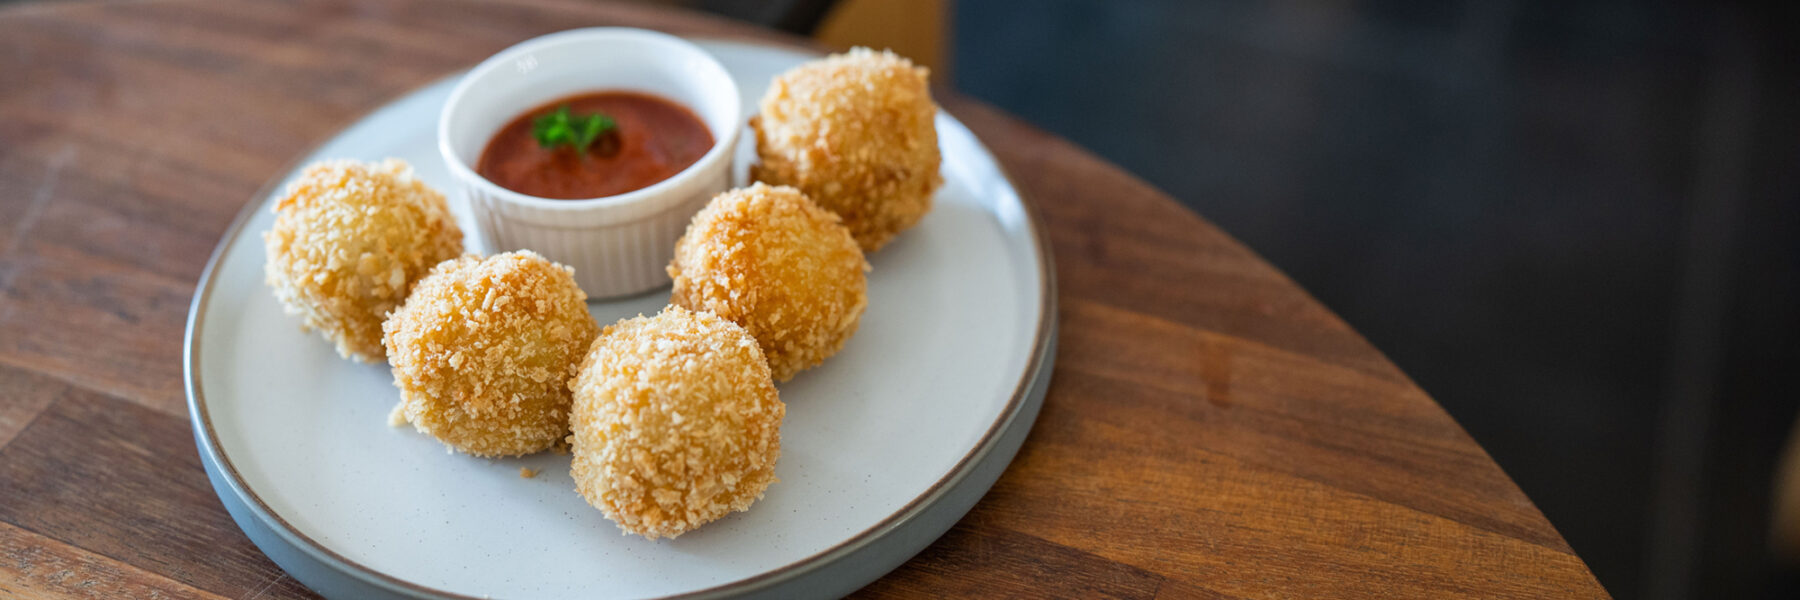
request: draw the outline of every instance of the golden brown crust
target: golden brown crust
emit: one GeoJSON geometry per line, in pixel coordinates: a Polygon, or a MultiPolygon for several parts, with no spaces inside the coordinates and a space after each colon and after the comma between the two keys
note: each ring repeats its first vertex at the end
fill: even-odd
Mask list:
{"type": "Polygon", "coordinates": [[[406,162],[390,158],[377,164],[343,160],[317,163],[306,168],[275,206],[276,222],[264,236],[267,253],[265,280],[287,313],[302,316],[305,328],[318,330],[345,357],[372,363],[384,358],[381,324],[387,313],[403,302],[410,285],[435,265],[462,253],[462,236],[442,195],[414,177],[406,162]]]}
{"type": "Polygon", "coordinates": [[[409,298],[385,323],[385,342],[396,386],[400,389],[406,422],[457,450],[478,456],[520,455],[546,450],[566,434],[571,395],[566,383],[575,373],[583,352],[599,332],[586,308],[585,295],[575,282],[572,270],[526,250],[479,259],[471,255],[442,263],[418,283],[409,298]]]}
{"type": "Polygon", "coordinates": [[[763,97],[759,115],[751,119],[760,163],[751,166],[752,180],[797,187],[822,206],[839,214],[865,252],[874,252],[900,232],[912,226],[930,210],[932,193],[941,185],[940,157],[934,121],[936,109],[928,87],[928,70],[890,52],[876,53],[866,48],[854,48],[848,52],[813,61],[778,76],[763,97]]]}
{"type": "Polygon", "coordinates": [[[671,305],[655,316],[623,320],[605,329],[586,356],[577,377],[569,383],[576,397],[571,422],[572,474],[581,495],[629,534],[672,538],[733,512],[747,510],[775,480],[774,469],[780,454],[780,427],[785,411],[756,341],[740,326],[714,315],[671,305]]]}
{"type": "Polygon", "coordinates": [[[795,188],[756,184],[720,194],[695,216],[677,246],[668,272],[674,281],[671,303],[694,310],[705,310],[743,326],[758,341],[776,380],[784,381],[834,355],[856,331],[867,303],[866,284],[867,264],[860,249],[834,213],[820,208],[795,188]]]}

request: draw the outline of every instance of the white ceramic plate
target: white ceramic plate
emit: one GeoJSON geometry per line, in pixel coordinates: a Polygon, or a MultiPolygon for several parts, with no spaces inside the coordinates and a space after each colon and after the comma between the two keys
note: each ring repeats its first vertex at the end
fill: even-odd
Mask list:
{"type": "MultiPolygon", "coordinates": [[[[202,459],[224,504],[255,543],[304,584],[336,597],[487,597],[834,596],[852,591],[902,563],[954,524],[995,481],[1032,425],[1048,381],[1054,342],[1054,294],[1047,245],[1025,206],[990,155],[963,125],[942,112],[937,118],[946,184],[925,220],[870,258],[869,308],[856,335],[836,357],[779,387],[788,409],[777,482],[755,506],[670,541],[627,536],[575,493],[566,454],[492,460],[447,453],[443,445],[410,429],[385,424],[397,395],[386,366],[351,363],[284,313],[263,284],[263,233],[274,220],[268,206],[292,172],[254,199],[221,241],[199,286],[188,320],[186,362],[190,411],[202,459]],[[536,478],[520,478],[521,467],[542,470],[536,478]]],[[[445,191],[454,187],[434,144],[438,112],[456,79],[452,77],[405,96],[348,128],[303,159],[402,157],[426,182],[445,191]]],[[[811,57],[785,49],[722,42],[699,42],[734,74],[750,115],[772,76],[811,57]]],[[[601,324],[662,308],[667,288],[637,297],[589,304],[601,324]]],[[[754,151],[746,134],[738,150],[738,181],[754,151]]],[[[452,194],[452,205],[469,232],[467,206],[452,194]]]]}

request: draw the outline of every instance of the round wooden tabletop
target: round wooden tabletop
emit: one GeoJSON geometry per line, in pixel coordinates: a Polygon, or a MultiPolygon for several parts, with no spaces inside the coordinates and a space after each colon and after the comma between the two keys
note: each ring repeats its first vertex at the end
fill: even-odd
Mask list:
{"type": "MultiPolygon", "coordinates": [[[[1036,426],[1006,474],[959,524],[916,558],[858,593],[867,596],[1097,596],[1181,598],[1607,597],[1584,564],[1515,484],[1437,404],[1339,318],[1230,236],[1132,176],[1066,142],[942,89],[938,100],[990,145],[1047,224],[1058,271],[1061,338],[1052,384],[1036,426]]],[[[23,4],[0,10],[0,597],[311,597],[239,533],[206,482],[188,427],[180,359],[186,308],[210,251],[241,205],[294,158],[375,106],[531,36],[586,25],[629,25],[687,34],[801,45],[806,41],[705,16],[628,6],[534,0],[521,2],[74,3],[23,4]]]]}

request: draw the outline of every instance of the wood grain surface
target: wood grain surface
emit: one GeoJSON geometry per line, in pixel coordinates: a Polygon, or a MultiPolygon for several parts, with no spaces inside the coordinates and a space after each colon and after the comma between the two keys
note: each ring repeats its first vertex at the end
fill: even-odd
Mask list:
{"type": "MultiPolygon", "coordinates": [[[[1060,286],[1062,338],[1053,381],[1037,424],[1009,470],[959,525],[907,564],[858,593],[867,597],[968,596],[1179,598],[1586,598],[1608,596],[1534,505],[1438,405],[1340,319],[1231,237],[1124,171],[982,104],[940,90],[940,102],[990,145],[1049,227],[1060,286]]],[[[684,34],[796,44],[806,42],[703,16],[630,6],[532,2],[52,3],[0,9],[0,597],[298,598],[312,595],[263,556],[233,524],[206,482],[186,419],[180,356],[186,307],[210,251],[238,209],[288,162],[376,106],[530,36],[586,25],[632,25],[684,34]]]]}

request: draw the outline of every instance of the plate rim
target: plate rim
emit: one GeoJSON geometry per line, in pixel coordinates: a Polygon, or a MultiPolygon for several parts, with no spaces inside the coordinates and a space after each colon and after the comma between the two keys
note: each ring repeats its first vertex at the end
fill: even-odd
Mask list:
{"type": "MultiPolygon", "coordinates": [[[[215,274],[226,252],[235,245],[256,213],[305,160],[348,129],[402,100],[465,74],[472,67],[459,69],[414,87],[349,120],[289,160],[243,204],[208,257],[189,307],[183,342],[183,367],[186,404],[204,467],[212,467],[245,508],[291,546],[345,574],[386,590],[414,597],[472,600],[483,598],[438,589],[396,577],[347,558],[296,529],[250,489],[220,445],[205,400],[200,371],[202,316],[208,307],[216,281],[215,274]]],[[[1054,262],[1046,229],[1038,208],[1026,198],[1003,162],[961,120],[940,105],[937,109],[966,131],[994,163],[995,169],[1017,197],[1028,226],[1039,277],[1039,315],[1026,364],[1002,412],[951,469],[903,506],[871,526],[827,548],[790,563],[751,576],[702,589],[659,597],[666,599],[715,598],[763,591],[824,567],[879,540],[888,533],[909,522],[956,488],[999,444],[1030,399],[1036,381],[1045,369],[1053,369],[1053,358],[1045,355],[1053,349],[1058,307],[1054,262]]],[[[708,36],[678,36],[700,44],[738,45],[820,56],[819,51],[769,43],[708,36]]],[[[932,535],[934,542],[943,532],[932,535]]]]}

